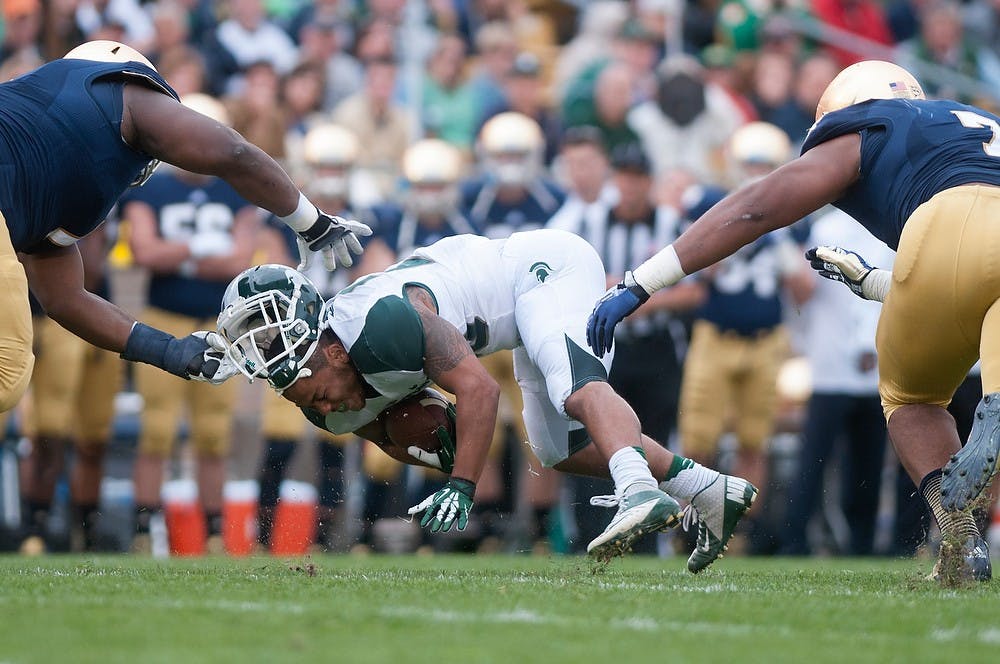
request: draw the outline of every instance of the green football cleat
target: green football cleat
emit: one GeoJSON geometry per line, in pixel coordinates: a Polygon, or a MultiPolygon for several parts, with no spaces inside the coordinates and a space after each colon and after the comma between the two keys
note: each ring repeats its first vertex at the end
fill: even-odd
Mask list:
{"type": "Polygon", "coordinates": [[[622,498],[615,496],[596,496],[591,498],[591,505],[609,507],[618,506],[618,511],[606,529],[588,545],[587,551],[589,555],[603,562],[624,554],[638,538],[647,533],[665,530],[676,526],[679,521],[680,506],[674,499],[659,489],[651,488],[634,492],[622,498]]]}
{"type": "Polygon", "coordinates": [[[684,513],[684,526],[686,530],[696,519],[698,528],[697,543],[688,560],[688,568],[690,572],[697,573],[705,569],[723,554],[738,522],[753,503],[758,493],[757,489],[749,482],[741,478],[720,474],[716,480],[693,497],[691,503],[684,513]]]}

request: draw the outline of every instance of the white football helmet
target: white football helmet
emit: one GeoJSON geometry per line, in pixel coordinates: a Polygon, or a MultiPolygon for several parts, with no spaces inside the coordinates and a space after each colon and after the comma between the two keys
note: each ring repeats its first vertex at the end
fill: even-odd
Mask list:
{"type": "Polygon", "coordinates": [[[321,199],[335,198],[340,199],[348,199],[351,172],[360,154],[360,144],[355,134],[346,128],[334,124],[326,123],[314,127],[307,132],[303,140],[302,151],[306,182],[304,188],[309,195],[321,199]]]}
{"type": "Polygon", "coordinates": [[[135,49],[119,42],[108,40],[95,40],[80,45],[69,51],[63,58],[68,59],[76,59],[103,62],[118,62],[122,63],[131,61],[138,62],[156,71],[156,69],[148,59],[135,49]]]}
{"type": "Polygon", "coordinates": [[[308,278],[292,268],[277,264],[267,264],[249,268],[233,279],[225,291],[217,324],[218,332],[226,342],[228,357],[249,380],[262,376],[280,394],[300,378],[312,375],[305,365],[314,352],[325,324],[326,304],[316,288],[308,278]]]}
{"type": "Polygon", "coordinates": [[[790,140],[785,131],[772,124],[764,122],[751,122],[737,129],[730,138],[727,147],[727,158],[730,177],[734,186],[738,186],[746,182],[763,176],[787,162],[792,156],[792,148],[790,140]]]}
{"type": "Polygon", "coordinates": [[[418,217],[444,217],[450,215],[458,207],[459,195],[457,183],[461,174],[462,164],[462,157],[458,149],[440,139],[423,139],[411,145],[404,154],[402,162],[403,175],[409,186],[404,196],[404,205],[407,210],[418,217]]]}
{"type": "Polygon", "coordinates": [[[873,99],[925,99],[925,95],[919,83],[913,75],[905,69],[890,62],[875,60],[857,62],[842,70],[827,87],[817,104],[816,121],[825,114],[854,104],[873,99]]]}
{"type": "Polygon", "coordinates": [[[209,95],[201,93],[192,93],[182,96],[180,101],[183,105],[204,115],[227,127],[232,127],[231,119],[226,108],[220,101],[209,95]]]}
{"type": "Polygon", "coordinates": [[[478,145],[483,169],[498,180],[501,185],[522,186],[536,179],[542,167],[545,142],[540,126],[535,120],[523,114],[515,112],[504,112],[493,117],[485,123],[479,135],[478,145]]]}

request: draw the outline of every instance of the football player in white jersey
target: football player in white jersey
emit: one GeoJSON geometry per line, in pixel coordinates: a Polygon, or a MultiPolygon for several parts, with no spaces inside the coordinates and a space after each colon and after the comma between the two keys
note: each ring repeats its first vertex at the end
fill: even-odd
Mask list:
{"type": "Polygon", "coordinates": [[[593,302],[605,289],[604,269],[595,251],[583,239],[563,231],[536,230],[497,240],[465,235],[447,238],[420,250],[385,271],[361,278],[325,303],[304,276],[284,266],[258,266],[243,273],[229,286],[218,321],[231,357],[247,377],[263,377],[319,426],[335,433],[354,431],[367,438],[374,434],[366,429],[384,409],[433,382],[455,395],[457,440],[437,454],[410,447],[413,462],[438,467],[451,475],[445,487],[409,510],[433,531],[465,528],[492,435],[499,398],[499,388],[475,356],[512,348],[517,378],[524,397],[524,417],[532,448],[542,463],[561,471],[613,478],[616,495],[592,499],[619,510],[605,531],[589,544],[588,553],[603,561],[624,553],[638,536],[674,526],[680,521],[680,506],[666,492],[691,501],[688,518],[697,522],[706,544],[693,552],[687,567],[699,572],[720,556],[735,525],[756,496],[756,489],[744,479],[726,476],[675,455],[641,434],[640,424],[630,406],[606,383],[611,354],[599,359],[586,347],[585,323],[593,302]]]}

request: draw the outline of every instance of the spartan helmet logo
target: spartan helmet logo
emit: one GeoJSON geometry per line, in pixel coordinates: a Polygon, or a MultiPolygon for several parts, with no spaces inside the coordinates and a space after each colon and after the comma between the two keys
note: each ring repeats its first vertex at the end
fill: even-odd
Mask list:
{"type": "Polygon", "coordinates": [[[551,267],[545,262],[540,261],[535,263],[530,267],[529,271],[532,272],[540,283],[544,283],[546,279],[553,271],[551,267]]]}

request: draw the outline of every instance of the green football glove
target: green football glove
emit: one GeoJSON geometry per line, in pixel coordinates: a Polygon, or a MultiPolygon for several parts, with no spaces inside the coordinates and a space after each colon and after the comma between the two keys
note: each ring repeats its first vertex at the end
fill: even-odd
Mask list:
{"type": "MultiPolygon", "coordinates": [[[[456,445],[446,426],[439,426],[435,432],[440,444],[440,450],[433,452],[428,451],[416,446],[409,446],[407,450],[408,454],[423,463],[449,474],[452,472],[455,458],[456,445]]],[[[449,403],[446,414],[452,425],[452,429],[457,431],[456,422],[456,408],[454,404],[449,403]]]]}
{"type": "Polygon", "coordinates": [[[473,503],[473,498],[475,490],[475,483],[459,478],[451,478],[444,487],[417,505],[409,508],[408,514],[413,515],[424,512],[420,523],[421,527],[429,527],[431,532],[448,532],[457,519],[457,528],[460,532],[466,528],[473,503]]]}

